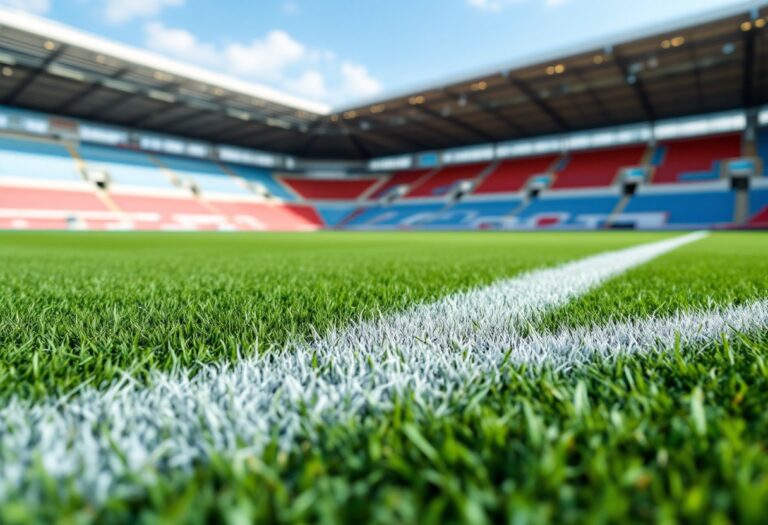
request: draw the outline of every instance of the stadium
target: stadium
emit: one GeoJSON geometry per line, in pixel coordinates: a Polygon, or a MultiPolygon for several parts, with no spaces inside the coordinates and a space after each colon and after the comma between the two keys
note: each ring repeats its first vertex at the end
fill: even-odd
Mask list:
{"type": "MultiPolygon", "coordinates": [[[[346,103],[321,102],[209,67],[119,42],[0,2],[0,445],[0,523],[765,523],[768,518],[768,228],[768,1],[738,2],[552,51],[523,53],[516,61],[346,103]]],[[[507,2],[474,2],[500,17],[507,2]]]]}

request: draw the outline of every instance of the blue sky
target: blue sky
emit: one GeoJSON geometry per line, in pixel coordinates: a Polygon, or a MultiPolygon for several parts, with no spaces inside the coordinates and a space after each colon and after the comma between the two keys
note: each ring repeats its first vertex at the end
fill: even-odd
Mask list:
{"type": "Polygon", "coordinates": [[[742,2],[731,0],[0,0],[0,4],[23,9],[118,41],[266,85],[310,99],[343,106],[364,99],[368,99],[538,53],[567,46],[742,2]]]}

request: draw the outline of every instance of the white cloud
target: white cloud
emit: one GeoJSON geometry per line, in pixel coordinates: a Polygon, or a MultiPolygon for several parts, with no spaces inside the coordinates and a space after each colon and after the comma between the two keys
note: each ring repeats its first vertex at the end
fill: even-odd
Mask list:
{"type": "Polygon", "coordinates": [[[155,21],[145,24],[145,43],[147,48],[182,60],[225,72],[245,79],[263,82],[277,88],[318,100],[346,100],[353,97],[369,97],[381,92],[381,83],[370,74],[366,67],[349,61],[342,61],[330,50],[309,48],[282,30],[272,30],[262,38],[246,42],[231,42],[219,45],[203,41],[187,30],[169,27],[160,22],[155,21]]]}
{"type": "Polygon", "coordinates": [[[215,66],[219,60],[219,55],[216,49],[212,45],[200,42],[194,35],[184,29],[169,28],[159,22],[151,22],[146,24],[145,29],[146,45],[150,48],[187,61],[209,66],[215,66]]]}
{"type": "Polygon", "coordinates": [[[372,77],[364,66],[347,62],[341,64],[340,70],[343,81],[342,88],[344,94],[356,97],[368,97],[376,95],[380,92],[382,87],[379,81],[372,77]]]}
{"type": "Polygon", "coordinates": [[[45,14],[51,9],[51,0],[0,0],[0,6],[26,11],[35,14],[45,14]]]}
{"type": "Polygon", "coordinates": [[[105,0],[104,10],[104,14],[108,22],[113,23],[122,23],[141,18],[148,18],[156,16],[167,7],[180,7],[184,5],[185,0],[105,0]]]}
{"type": "Polygon", "coordinates": [[[316,70],[306,70],[298,78],[285,81],[285,87],[295,93],[316,98],[325,98],[327,95],[327,89],[325,83],[325,78],[323,74],[316,70]]]}
{"type": "Polygon", "coordinates": [[[294,39],[284,31],[274,30],[267,34],[263,40],[255,40],[245,45],[234,43],[226,47],[225,56],[232,71],[237,74],[259,77],[271,77],[279,74],[289,65],[295,63],[305,57],[306,51],[303,45],[294,39]]]}

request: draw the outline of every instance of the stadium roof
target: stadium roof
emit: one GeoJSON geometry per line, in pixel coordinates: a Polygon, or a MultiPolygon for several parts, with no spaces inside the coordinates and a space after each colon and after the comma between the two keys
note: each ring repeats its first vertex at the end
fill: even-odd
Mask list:
{"type": "Polygon", "coordinates": [[[462,146],[762,105],[768,102],[768,2],[761,0],[634,34],[502,66],[488,71],[331,113],[330,108],[98,38],[43,19],[0,9],[0,103],[118,125],[311,158],[359,159],[462,146]]]}

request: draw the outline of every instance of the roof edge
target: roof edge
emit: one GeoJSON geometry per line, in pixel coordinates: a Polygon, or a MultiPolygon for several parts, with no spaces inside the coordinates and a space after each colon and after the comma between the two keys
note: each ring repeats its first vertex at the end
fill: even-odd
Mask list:
{"type": "Polygon", "coordinates": [[[329,115],[332,111],[330,105],[305,99],[281,92],[275,89],[238,79],[225,74],[212,71],[151,52],[113,41],[52,20],[36,16],[20,10],[0,7],[0,26],[6,26],[77,47],[94,50],[94,53],[101,53],[128,62],[158,70],[175,75],[258,98],[296,109],[310,112],[320,115],[329,115]]]}
{"type": "Polygon", "coordinates": [[[672,31],[680,30],[753,10],[758,10],[768,6],[768,0],[747,0],[730,6],[707,10],[687,17],[679,17],[633,30],[613,34],[594,40],[581,41],[565,47],[553,48],[535,54],[522,56],[518,59],[493,66],[487,66],[466,72],[449,75],[443,78],[414,84],[411,86],[361,100],[354,105],[340,106],[333,106],[331,112],[336,114],[370,105],[378,104],[442,88],[456,84],[494,75],[504,72],[533,66],[538,64],[560,60],[595,50],[613,47],[672,31]]]}

